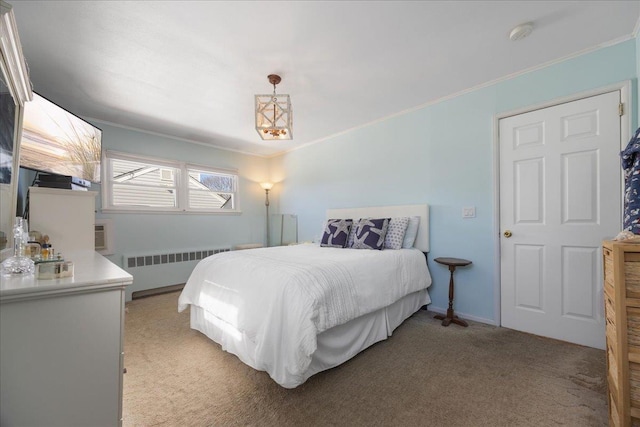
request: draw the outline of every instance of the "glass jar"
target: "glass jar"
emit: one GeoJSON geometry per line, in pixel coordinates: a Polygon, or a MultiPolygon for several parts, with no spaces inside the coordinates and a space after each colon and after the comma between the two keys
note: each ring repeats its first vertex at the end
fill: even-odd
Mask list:
{"type": "Polygon", "coordinates": [[[28,257],[24,256],[28,226],[26,220],[20,217],[16,217],[13,229],[13,233],[14,255],[4,260],[0,266],[0,273],[4,276],[21,276],[34,274],[35,270],[35,263],[28,257]]]}

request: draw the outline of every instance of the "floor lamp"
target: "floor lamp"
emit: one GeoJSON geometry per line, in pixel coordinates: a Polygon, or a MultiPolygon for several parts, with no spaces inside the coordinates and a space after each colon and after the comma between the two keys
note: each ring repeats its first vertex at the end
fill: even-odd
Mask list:
{"type": "Polygon", "coordinates": [[[264,182],[259,185],[265,190],[266,197],[265,201],[266,213],[266,246],[269,247],[270,243],[270,229],[269,222],[270,224],[269,217],[269,192],[272,188],[273,187],[273,183],[268,182],[264,182]]]}

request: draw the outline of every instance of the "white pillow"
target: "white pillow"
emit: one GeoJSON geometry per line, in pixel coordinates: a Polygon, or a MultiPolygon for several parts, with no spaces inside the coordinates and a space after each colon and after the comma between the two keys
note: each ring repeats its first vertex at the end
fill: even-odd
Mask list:
{"type": "Polygon", "coordinates": [[[384,249],[401,249],[404,242],[404,238],[409,221],[409,217],[397,217],[390,220],[385,238],[384,249]]]}
{"type": "Polygon", "coordinates": [[[409,218],[409,221],[404,237],[402,248],[412,248],[414,244],[415,240],[417,236],[420,220],[420,216],[414,216],[409,218]]]}

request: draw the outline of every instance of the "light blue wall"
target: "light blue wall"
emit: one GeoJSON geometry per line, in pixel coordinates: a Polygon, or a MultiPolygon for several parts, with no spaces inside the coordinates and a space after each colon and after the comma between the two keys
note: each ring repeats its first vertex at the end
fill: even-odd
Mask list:
{"type": "Polygon", "coordinates": [[[330,140],[296,150],[271,160],[272,178],[279,183],[281,211],[299,214],[300,240],[311,240],[320,235],[325,209],[332,208],[402,204],[429,203],[431,207],[431,249],[429,263],[434,282],[431,291],[433,306],[443,309],[448,305],[448,269],[431,261],[436,257],[448,256],[466,258],[473,261],[473,266],[457,271],[456,310],[476,318],[492,321],[496,318],[494,311],[494,287],[497,282],[495,246],[498,230],[494,229],[496,214],[494,207],[494,118],[499,114],[631,79],[637,77],[636,39],[625,42],[528,73],[503,82],[335,137],[330,140]],[[462,219],[461,214],[464,206],[476,206],[475,219],[462,219]]]}
{"type": "MultiPolygon", "coordinates": [[[[239,198],[241,214],[155,214],[133,213],[100,213],[101,201],[100,197],[96,200],[98,209],[97,218],[111,218],[114,225],[115,254],[107,257],[112,261],[123,268],[123,256],[167,253],[201,249],[232,247],[237,244],[255,242],[265,243],[265,221],[264,192],[257,183],[268,179],[268,159],[208,147],[95,122],[103,131],[103,149],[189,162],[216,167],[237,169],[239,174],[239,198]]],[[[180,263],[139,267],[129,270],[134,275],[134,284],[127,289],[127,299],[135,291],[164,286],[185,283],[196,261],[180,263]]],[[[100,185],[93,188],[100,190],[100,185]]]]}

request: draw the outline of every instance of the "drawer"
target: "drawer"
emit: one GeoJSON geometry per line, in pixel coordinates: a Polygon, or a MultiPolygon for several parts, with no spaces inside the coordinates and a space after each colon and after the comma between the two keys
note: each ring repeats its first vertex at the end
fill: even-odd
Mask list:
{"type": "Polygon", "coordinates": [[[605,316],[607,324],[610,324],[615,327],[615,311],[613,299],[605,292],[605,316]]]}
{"type": "Polygon", "coordinates": [[[624,285],[626,292],[626,298],[640,298],[640,253],[625,253],[624,272],[624,285]]]}
{"type": "MultiPolygon", "coordinates": [[[[635,350],[635,352],[640,353],[640,308],[628,307],[627,310],[627,330],[626,332],[629,348],[635,350]]],[[[624,333],[623,327],[621,328],[623,333],[624,333]]]]}
{"type": "Polygon", "coordinates": [[[615,402],[612,395],[610,393],[609,397],[609,401],[610,421],[610,426],[620,426],[620,422],[618,414],[618,410],[615,402]]]}
{"type": "MultiPolygon", "coordinates": [[[[614,288],[614,277],[613,256],[607,256],[607,253],[610,253],[610,250],[606,248],[603,248],[605,254],[604,259],[604,276],[605,290],[608,286],[612,291],[614,288]]],[[[611,292],[612,297],[613,296],[613,292],[611,292]]]]}
{"type": "Polygon", "coordinates": [[[610,391],[617,390],[619,389],[618,382],[618,373],[617,360],[615,352],[611,346],[607,345],[607,363],[609,382],[610,382],[609,387],[610,391]]]}
{"type": "Polygon", "coordinates": [[[630,408],[640,409],[640,364],[629,362],[629,384],[630,408]]]}

